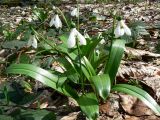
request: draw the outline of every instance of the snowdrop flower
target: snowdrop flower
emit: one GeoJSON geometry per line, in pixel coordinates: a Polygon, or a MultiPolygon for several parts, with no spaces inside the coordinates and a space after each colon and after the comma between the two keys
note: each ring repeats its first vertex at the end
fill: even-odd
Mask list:
{"type": "Polygon", "coordinates": [[[28,41],[28,44],[26,44],[30,47],[31,46],[36,49],[37,47],[37,40],[35,35],[31,35],[28,41]]]}
{"type": "Polygon", "coordinates": [[[85,37],[81,35],[82,34],[78,32],[76,28],[73,28],[70,33],[67,43],[68,44],[68,48],[73,48],[76,44],[76,39],[78,39],[79,45],[86,45],[86,41],[85,37]]]}
{"type": "Polygon", "coordinates": [[[55,10],[56,10],[56,6],[52,6],[52,9],[55,10]]]}
{"type": "Polygon", "coordinates": [[[75,16],[78,17],[79,15],[78,9],[76,8],[74,8],[71,12],[71,16],[75,16]]]}
{"type": "Polygon", "coordinates": [[[125,34],[129,36],[131,36],[131,31],[128,27],[124,22],[124,20],[120,20],[120,22],[119,20],[116,28],[115,27],[114,33],[116,38],[123,36],[125,34]]]}
{"type": "Polygon", "coordinates": [[[54,25],[57,29],[60,28],[62,28],[62,23],[57,13],[51,20],[49,24],[50,27],[54,25]]]}

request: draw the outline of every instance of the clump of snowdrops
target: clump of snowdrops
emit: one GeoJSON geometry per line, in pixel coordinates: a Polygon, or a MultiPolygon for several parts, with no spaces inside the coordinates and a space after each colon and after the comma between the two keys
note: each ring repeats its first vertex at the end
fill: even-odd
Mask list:
{"type": "MultiPolygon", "coordinates": [[[[160,107],[152,97],[146,92],[140,88],[132,85],[126,84],[116,84],[116,76],[123,54],[125,47],[125,40],[121,38],[125,35],[130,36],[132,35],[131,29],[127,26],[124,20],[118,16],[114,15],[113,18],[114,23],[111,31],[108,35],[110,39],[109,50],[105,47],[100,47],[102,41],[107,42],[107,38],[101,35],[95,36],[84,35],[80,28],[79,30],[79,25],[75,26],[69,23],[62,11],[56,7],[52,7],[55,13],[48,23],[48,26],[56,30],[60,30],[67,25],[68,31],[64,34],[57,36],[61,40],[61,44],[53,44],[35,30],[34,27],[30,27],[32,32],[29,38],[27,46],[29,47],[33,47],[34,50],[38,49],[38,45],[42,42],[50,46],[50,50],[58,55],[56,62],[58,62],[59,68],[58,70],[54,69],[46,70],[32,64],[11,64],[7,69],[7,73],[18,74],[23,74],[31,77],[35,80],[37,80],[41,82],[45,85],[50,87],[62,94],[71,97],[76,100],[80,107],[83,113],[91,120],[96,120],[99,115],[99,101],[106,101],[110,94],[112,92],[116,91],[126,93],[137,97],[145,103],[149,107],[158,115],[160,115],[160,107]]],[[[70,13],[70,17],[72,17],[78,21],[79,24],[79,16],[80,18],[79,7],[73,9],[70,13]]]]}

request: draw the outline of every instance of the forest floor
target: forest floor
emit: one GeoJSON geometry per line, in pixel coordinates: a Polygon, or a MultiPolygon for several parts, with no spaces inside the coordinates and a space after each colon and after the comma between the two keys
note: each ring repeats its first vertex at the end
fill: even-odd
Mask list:
{"type": "MultiPolygon", "coordinates": [[[[125,54],[121,63],[117,76],[117,81],[126,82],[131,82],[139,84],[146,90],[147,90],[152,97],[160,104],[160,3],[153,3],[149,5],[143,2],[144,3],[130,4],[117,4],[116,7],[117,11],[120,10],[122,11],[122,15],[128,23],[134,20],[134,21],[138,20],[143,21],[147,25],[146,29],[138,39],[134,48],[126,47],[125,54]],[[132,79],[134,81],[129,81],[132,79]]],[[[124,94],[120,93],[112,93],[109,98],[107,102],[100,105],[100,115],[99,120],[160,120],[160,118],[153,113],[149,108],[136,98],[129,95],[124,94]]],[[[77,104],[73,99],[65,97],[57,93],[54,94],[47,89],[44,89],[41,95],[42,103],[40,105],[49,110],[53,110],[56,114],[58,120],[85,120],[84,115],[80,111],[80,109],[77,104]]],[[[95,34],[98,32],[104,31],[111,26],[111,19],[109,15],[109,10],[114,9],[116,5],[112,4],[108,4],[104,5],[100,4],[97,5],[93,4],[80,4],[80,8],[82,16],[88,11],[94,11],[99,17],[98,23],[100,28],[95,28],[91,29],[89,34],[95,34]],[[103,26],[103,29],[100,27],[103,26]]],[[[4,6],[0,6],[0,24],[10,24],[13,31],[19,23],[21,19],[30,19],[31,15],[31,9],[29,6],[19,7],[21,6],[10,7],[4,6]]],[[[0,51],[0,60],[5,61],[7,56],[12,53],[8,50],[3,47],[0,51]]],[[[4,81],[9,80],[2,72],[5,65],[0,63],[1,69],[0,83],[4,81]]],[[[71,7],[76,6],[73,4],[67,4],[59,6],[62,10],[69,11],[71,7]]],[[[0,34],[0,40],[1,46],[4,41],[4,37],[3,34],[0,34]]],[[[35,106],[34,102],[27,106],[33,109],[35,106]]],[[[16,78],[20,79],[19,76],[16,78]]],[[[90,25],[90,23],[87,24],[90,25]]]]}

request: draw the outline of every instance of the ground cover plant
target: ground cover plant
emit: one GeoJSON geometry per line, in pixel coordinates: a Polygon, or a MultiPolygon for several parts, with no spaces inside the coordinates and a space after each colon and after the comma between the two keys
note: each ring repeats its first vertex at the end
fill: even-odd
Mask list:
{"type": "MultiPolygon", "coordinates": [[[[81,17],[79,3],[69,12],[65,13],[55,6],[51,5],[48,7],[34,7],[32,11],[32,18],[29,22],[24,20],[21,21],[19,25],[14,32],[8,30],[4,30],[5,39],[8,41],[2,46],[7,47],[13,46],[11,47],[24,50],[15,57],[17,55],[16,51],[13,55],[8,58],[8,66],[5,72],[9,75],[13,74],[17,74],[29,76],[36,80],[66,96],[71,97],[76,100],[79,106],[88,119],[92,120],[96,120],[99,115],[99,104],[105,102],[110,97],[110,93],[117,92],[123,92],[135,96],[144,102],[148,107],[154,111],[156,115],[160,115],[160,107],[152,97],[144,90],[140,87],[129,83],[126,84],[116,81],[116,76],[126,45],[130,44],[134,44],[138,36],[140,30],[144,29],[141,22],[134,22],[128,27],[119,12],[113,11],[110,12],[112,19],[111,27],[104,32],[100,34],[91,36],[87,34],[87,29],[83,30],[81,25],[85,20],[81,17]],[[34,55],[29,56],[24,52],[31,51],[34,50],[34,55]],[[41,59],[46,57],[44,56],[48,56],[46,61],[41,64],[41,59]],[[50,67],[54,61],[57,68],[50,67]],[[21,37],[19,41],[13,39],[19,37],[17,36],[21,37]],[[48,13],[48,10],[52,10],[52,14],[48,13]]],[[[8,89],[4,84],[3,92],[6,104],[9,104],[11,100],[8,96],[8,89]]],[[[25,115],[23,117],[23,110],[19,112],[19,116],[15,119],[22,119],[25,115]]],[[[44,111],[44,115],[50,115],[44,111]]],[[[52,118],[55,119],[55,115],[52,114],[52,118]]],[[[24,84],[30,86],[26,81],[24,84]]]]}

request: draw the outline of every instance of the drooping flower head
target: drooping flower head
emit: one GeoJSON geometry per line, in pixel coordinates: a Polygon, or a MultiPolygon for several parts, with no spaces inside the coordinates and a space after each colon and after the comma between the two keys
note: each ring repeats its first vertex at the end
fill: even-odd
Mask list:
{"type": "Polygon", "coordinates": [[[118,21],[117,25],[114,31],[115,37],[116,38],[123,36],[125,34],[129,36],[131,36],[131,31],[125,23],[124,20],[119,20],[121,21],[118,21]]]}
{"type": "Polygon", "coordinates": [[[37,39],[35,35],[30,35],[27,45],[28,46],[30,47],[31,46],[36,49],[37,47],[37,39]]]}
{"type": "Polygon", "coordinates": [[[86,40],[84,36],[82,35],[80,35],[82,34],[78,32],[76,28],[73,28],[70,33],[67,43],[68,44],[68,48],[72,48],[75,47],[76,43],[76,40],[78,40],[78,44],[81,45],[86,45],[86,40]]]}
{"type": "Polygon", "coordinates": [[[57,13],[56,15],[54,15],[49,24],[50,27],[54,25],[57,29],[60,28],[62,28],[62,23],[57,13]]]}
{"type": "Polygon", "coordinates": [[[78,17],[79,15],[79,13],[78,8],[74,8],[71,12],[71,16],[73,16],[78,17]]]}

